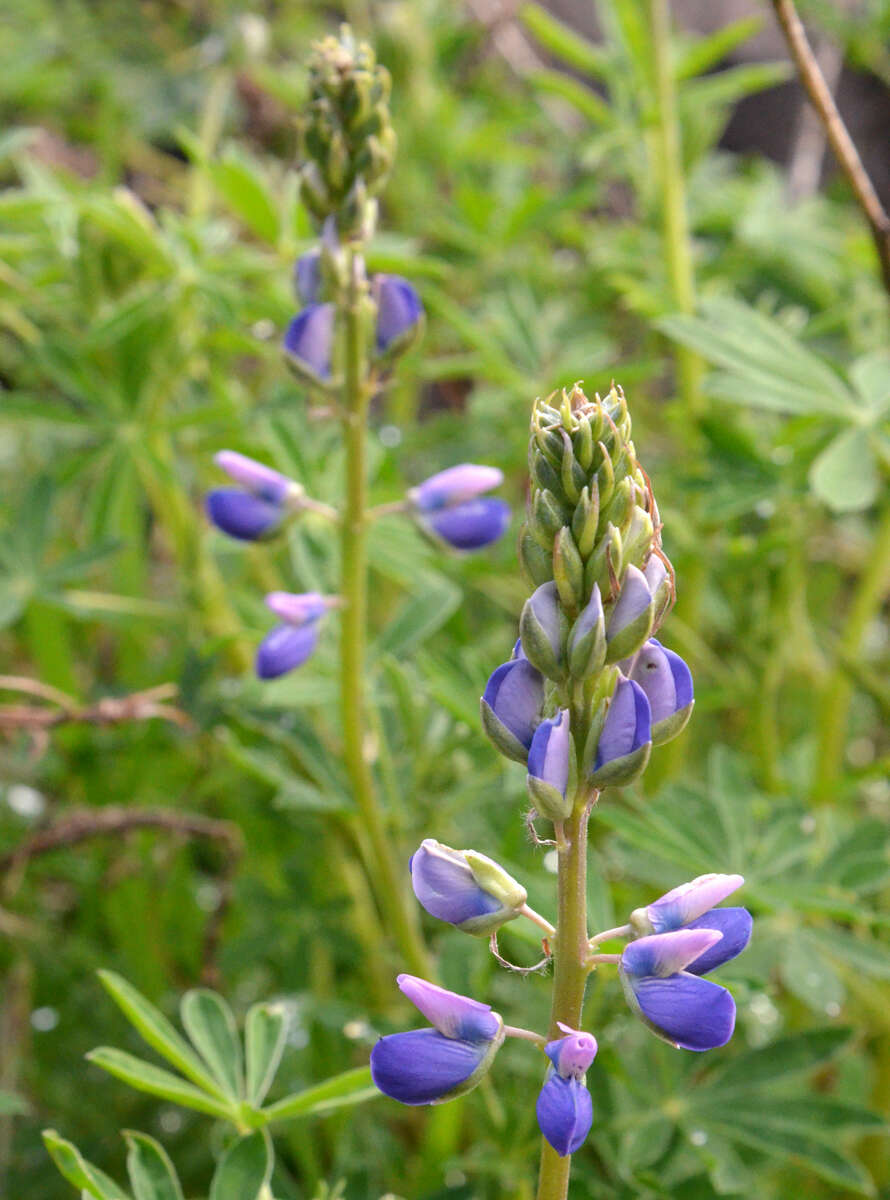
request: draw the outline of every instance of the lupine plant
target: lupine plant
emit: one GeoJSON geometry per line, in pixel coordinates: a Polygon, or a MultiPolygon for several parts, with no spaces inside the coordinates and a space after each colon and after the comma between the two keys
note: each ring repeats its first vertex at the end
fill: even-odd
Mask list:
{"type": "Polygon", "coordinates": [[[398,984],[432,1027],[383,1037],[371,1052],[372,1077],[382,1092],[407,1105],[437,1104],[464,1093],[484,1078],[506,1036],[536,1044],[549,1062],[535,1109],[543,1140],[537,1200],[560,1200],[568,1194],[571,1156],[582,1147],[595,1111],[586,1080],[598,1049],[594,1035],[581,1030],[584,995],[591,973],[616,967],[629,1005],[654,1034],[679,1049],[704,1052],[727,1044],[735,1028],[735,1003],[729,991],[705,976],[742,952],[751,937],[751,916],[744,907],[715,907],[744,883],[740,875],[712,873],[685,882],[630,914],[626,925],[591,933],[587,924],[587,825],[606,788],[629,785],[645,771],[652,749],[681,733],[694,707],[692,676],[685,662],[655,637],[675,598],[674,572],[661,544],[661,521],[650,482],[636,457],[626,399],[618,387],[590,401],[578,385],[534,404],[529,445],[530,495],[519,548],[524,574],[534,590],[523,608],[511,659],[494,670],[480,703],[483,726],[498,752],[525,765],[531,806],[527,819],[534,842],[555,845],[559,861],[556,925],[528,906],[526,888],[485,855],[425,839],[410,861],[415,896],[430,914],[476,936],[487,936],[497,957],[497,932],[505,923],[524,917],[542,927],[545,962],[553,960],[552,1017],[546,1034],[510,1025],[487,1005],[410,975],[399,975],[398,984]],[[538,819],[552,823],[554,839],[539,838],[538,819]],[[605,952],[604,945],[625,940],[621,952],[605,952]]]}
{"type": "Polygon", "coordinates": [[[320,226],[319,244],[300,257],[293,272],[294,288],[302,308],[288,325],[282,345],[289,365],[320,410],[340,422],[345,459],[345,496],[342,511],[308,497],[299,483],[234,451],[223,450],[215,461],[237,486],[216,489],[207,498],[208,518],[227,535],[247,542],[271,538],[307,510],[317,512],[340,532],[340,591],[334,596],[272,592],[265,601],[279,621],[259,645],[255,666],[260,679],[274,679],[302,665],[315,650],[323,617],[333,607],[340,611],[340,702],[343,754],[360,819],[366,871],[388,925],[412,969],[428,971],[428,962],[384,820],[366,754],[367,594],[367,530],[372,520],[403,513],[439,545],[461,551],[478,550],[502,536],[511,513],[505,501],[487,496],[503,479],[498,468],[463,463],[440,472],[409,491],[402,501],[368,509],[366,446],[369,406],[394,364],[420,334],[424,313],[418,293],[405,278],[389,274],[367,275],[364,252],[377,223],[377,197],[387,181],[396,144],[388,109],[389,77],[367,44],[356,42],[346,26],[339,37],[319,42],[310,65],[309,99],[302,127],[301,195],[320,226]]]}

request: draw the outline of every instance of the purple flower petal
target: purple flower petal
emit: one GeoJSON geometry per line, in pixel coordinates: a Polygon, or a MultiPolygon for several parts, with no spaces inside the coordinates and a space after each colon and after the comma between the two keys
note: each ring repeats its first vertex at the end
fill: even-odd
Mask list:
{"type": "Polygon", "coordinates": [[[562,1027],[568,1030],[566,1036],[547,1043],[545,1050],[558,1074],[565,1078],[573,1077],[580,1078],[588,1070],[596,1055],[598,1047],[596,1040],[591,1034],[562,1027]]]}
{"type": "Polygon", "coordinates": [[[322,380],[329,378],[331,372],[335,311],[335,307],[332,303],[310,305],[300,312],[290,323],[286,331],[283,344],[286,353],[322,380]]]}
{"type": "Polygon", "coordinates": [[[377,307],[376,340],[378,352],[384,352],[391,343],[411,330],[421,320],[423,309],[418,293],[406,279],[396,275],[378,274],[371,281],[377,307]]]}
{"type": "Polygon", "coordinates": [[[278,677],[302,665],[313,654],[318,638],[318,626],[315,621],[297,628],[287,624],[276,626],[263,640],[258,647],[255,665],[256,673],[260,679],[270,679],[278,677]]]}
{"type": "Polygon", "coordinates": [[[439,509],[456,505],[473,499],[499,486],[503,481],[503,473],[497,468],[479,464],[463,463],[439,472],[428,478],[411,491],[410,495],[419,510],[427,513],[439,509]]]}
{"type": "Polygon", "coordinates": [[[461,854],[431,839],[425,839],[411,861],[412,884],[416,897],[426,911],[438,919],[456,925],[502,909],[500,901],[479,886],[467,861],[461,854]]]}
{"type": "Polygon", "coordinates": [[[643,572],[651,595],[654,596],[657,590],[668,577],[667,569],[664,562],[659,555],[653,553],[648,560],[643,572]]]}
{"type": "Polygon", "coordinates": [[[730,1039],[734,1030],[736,1009],[732,996],[725,988],[692,974],[683,972],[666,978],[645,977],[641,979],[631,978],[630,983],[641,1014],[660,1034],[677,1047],[695,1051],[703,1051],[725,1045],[730,1039]]]}
{"type": "Polygon", "coordinates": [[[630,680],[620,677],[613,694],[600,737],[594,766],[595,770],[611,761],[631,754],[651,739],[651,715],[647,698],[639,685],[630,680]]]}
{"type": "Polygon", "coordinates": [[[718,930],[706,929],[683,929],[673,932],[645,936],[629,943],[621,955],[621,969],[627,976],[636,977],[654,976],[666,977],[684,969],[708,950],[722,936],[718,930]]]}
{"type": "Polygon", "coordinates": [[[600,590],[598,585],[594,583],[589,601],[578,617],[572,629],[570,640],[570,649],[585,636],[594,630],[603,619],[603,608],[600,590]]]}
{"type": "Polygon", "coordinates": [[[294,284],[297,297],[303,305],[312,305],[318,303],[321,287],[321,250],[315,248],[300,256],[294,265],[294,284]]]}
{"type": "Polygon", "coordinates": [[[607,628],[607,638],[611,639],[643,613],[650,604],[652,598],[644,573],[632,565],[627,567],[622,583],[618,600],[610,616],[607,628]]]}
{"type": "Polygon", "coordinates": [[[482,1063],[488,1048],[485,1042],[472,1042],[444,1036],[434,1029],[428,1028],[386,1036],[378,1041],[371,1052],[370,1064],[373,1081],[381,1092],[407,1105],[434,1104],[465,1082],[482,1063]]]}
{"type": "Polygon", "coordinates": [[[407,997],[444,1037],[472,1042],[489,1042],[497,1036],[503,1026],[500,1017],[492,1011],[490,1006],[453,992],[411,975],[402,974],[397,977],[398,986],[407,997]]]}
{"type": "Polygon", "coordinates": [[[743,884],[745,879],[740,875],[711,873],[698,877],[671,890],[648,906],[647,913],[655,933],[669,932],[688,925],[718,904],[743,884]]]}
{"type": "Polygon", "coordinates": [[[476,550],[495,541],[505,532],[510,520],[510,507],[504,500],[492,498],[474,500],[435,512],[427,518],[428,527],[440,538],[458,550],[476,550]]]}
{"type": "Polygon", "coordinates": [[[329,606],[326,598],[318,593],[311,592],[299,594],[278,591],[267,594],[264,601],[270,610],[288,624],[294,626],[301,626],[318,619],[327,612],[329,606]]]}
{"type": "Polygon", "coordinates": [[[696,975],[704,975],[734,958],[746,948],[750,941],[753,923],[750,913],[743,907],[714,908],[709,912],[689,923],[688,928],[693,929],[705,928],[720,931],[723,936],[720,940],[687,965],[686,970],[696,975]]]}
{"type": "Polygon", "coordinates": [[[483,698],[499,721],[526,749],[530,748],[544,696],[543,676],[524,658],[517,658],[498,667],[488,681],[483,698]]]}
{"type": "Polygon", "coordinates": [[[654,639],[649,639],[632,661],[633,665],[629,677],[643,689],[649,701],[653,725],[672,716],[692,702],[693,696],[693,685],[691,672],[682,658],[664,647],[654,639]]]}
{"type": "Polygon", "coordinates": [[[569,725],[570,717],[568,709],[563,709],[552,718],[542,721],[536,729],[531,742],[528,759],[528,774],[554,787],[564,796],[568,784],[571,735],[569,725]]]}
{"type": "Polygon", "coordinates": [[[229,477],[260,499],[278,504],[284,501],[293,485],[291,480],[277,471],[246,456],[232,450],[223,450],[214,455],[214,461],[229,477]]]}
{"type": "Polygon", "coordinates": [[[535,617],[549,644],[555,659],[559,662],[562,656],[561,610],[558,590],[554,581],[548,581],[537,588],[528,599],[527,603],[535,617]]]}
{"type": "Polygon", "coordinates": [[[252,541],[259,540],[272,534],[280,525],[284,516],[283,508],[236,488],[222,488],[211,491],[206,498],[206,511],[213,524],[223,532],[239,540],[252,541]]]}
{"type": "Polygon", "coordinates": [[[538,1097],[536,1108],[537,1120],[543,1136],[561,1157],[575,1153],[584,1142],[592,1125],[593,1113],[592,1099],[588,1090],[580,1081],[574,1078],[565,1079],[554,1073],[546,1081],[538,1097]]]}

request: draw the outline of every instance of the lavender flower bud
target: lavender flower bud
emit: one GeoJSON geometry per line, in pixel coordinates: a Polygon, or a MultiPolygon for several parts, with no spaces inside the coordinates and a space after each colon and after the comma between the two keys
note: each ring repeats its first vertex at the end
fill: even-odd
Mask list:
{"type": "Polygon", "coordinates": [[[320,248],[314,248],[298,258],[294,267],[294,287],[298,300],[304,305],[313,305],[318,303],[321,295],[322,276],[321,263],[322,254],[320,248]]]}
{"type": "Polygon", "coordinates": [[[572,814],[573,797],[567,794],[572,748],[569,710],[563,709],[556,716],[540,723],[534,733],[528,756],[528,771],[527,786],[536,810],[543,816],[555,821],[565,820],[572,814]]]}
{"type": "Polygon", "coordinates": [[[599,736],[590,782],[594,787],[601,788],[607,785],[622,786],[630,782],[644,770],[651,750],[651,718],[648,700],[639,685],[619,675],[599,736]]]}
{"type": "Polygon", "coordinates": [[[488,681],[481,702],[482,726],[499,751],[506,756],[525,764],[544,699],[544,682],[540,673],[525,658],[517,658],[498,667],[488,681]]]}
{"type": "Polygon", "coordinates": [[[418,336],[422,325],[424,313],[418,293],[406,279],[396,275],[377,274],[372,281],[372,295],[377,308],[376,329],[376,350],[378,354],[391,356],[403,352],[418,336]]]}
{"type": "Polygon", "coordinates": [[[220,488],[210,492],[206,499],[206,512],[212,523],[223,532],[237,540],[254,541],[269,538],[277,532],[287,512],[282,505],[258,498],[252,494],[235,488],[220,488]]]}
{"type": "Polygon", "coordinates": [[[517,916],[528,898],[525,888],[491,859],[473,850],[454,850],[432,839],[425,839],[411,859],[412,884],[417,899],[428,913],[471,934],[487,935],[517,916]]]}
{"type": "Polygon", "coordinates": [[[593,1117],[592,1099],[584,1083],[574,1076],[563,1078],[559,1073],[552,1073],[544,1083],[536,1104],[536,1114],[539,1127],[545,1139],[561,1157],[575,1153],[584,1142],[591,1128],[593,1117]]]}
{"type": "Polygon", "coordinates": [[[682,929],[677,931],[640,938],[626,946],[619,965],[619,972],[629,1004],[658,1036],[679,1048],[701,1051],[725,1045],[732,1036],[735,1022],[735,1002],[727,990],[685,969],[709,951],[721,938],[720,931],[704,929],[682,929]]]}
{"type": "Polygon", "coordinates": [[[484,498],[436,511],[423,522],[425,528],[441,541],[460,551],[471,551],[479,549],[499,539],[507,528],[511,515],[509,506],[505,501],[495,498],[484,498]]]}
{"type": "Polygon", "coordinates": [[[409,498],[419,511],[428,514],[440,509],[452,507],[474,499],[499,486],[503,481],[503,474],[498,468],[478,464],[464,463],[443,470],[428,478],[408,493],[409,498]]]}
{"type": "Polygon", "coordinates": [[[682,732],[689,720],[694,705],[693,682],[689,668],[680,656],[662,646],[656,639],[649,639],[630,662],[629,677],[643,689],[650,703],[653,745],[663,744],[682,732]]]}
{"type": "Polygon", "coordinates": [[[277,591],[268,594],[264,599],[268,608],[288,624],[298,627],[317,620],[327,612],[337,601],[332,598],[323,596],[314,592],[298,594],[277,591]]]}
{"type": "Polygon", "coordinates": [[[295,372],[307,381],[316,385],[326,385],[331,377],[334,334],[335,306],[331,303],[308,305],[290,323],[286,331],[283,344],[290,365],[295,372]]]}
{"type": "Polygon", "coordinates": [[[530,663],[550,679],[560,680],[563,674],[563,657],[564,619],[560,608],[558,591],[554,581],[540,585],[526,602],[520,618],[520,633],[524,651],[530,663]]]}
{"type": "Polygon", "coordinates": [[[502,1018],[485,1005],[410,975],[400,975],[397,981],[401,989],[431,1022],[434,1027],[384,1037],[375,1045],[371,1055],[371,1072],[375,1085],[386,1095],[408,1105],[437,1104],[456,1097],[473,1088],[488,1071],[504,1038],[502,1018]]]}
{"type": "Polygon", "coordinates": [[[573,676],[579,679],[584,679],[598,673],[604,664],[606,653],[606,642],[603,607],[599,586],[594,584],[589,601],[573,625],[568,641],[569,668],[573,676]]]}
{"type": "Polygon", "coordinates": [[[302,494],[302,487],[277,471],[242,454],[229,450],[222,450],[214,456],[215,463],[235,482],[239,484],[256,497],[267,501],[272,504],[281,504],[291,497],[302,494]]]}
{"type": "Polygon", "coordinates": [[[652,598],[645,575],[637,567],[630,565],[626,569],[617,601],[609,617],[606,629],[607,647],[606,662],[615,662],[636,652],[647,639],[651,630],[654,613],[652,598]]]}
{"type": "Polygon", "coordinates": [[[314,652],[318,638],[317,623],[311,622],[298,628],[287,624],[278,625],[263,639],[258,648],[255,663],[256,674],[261,679],[266,680],[276,678],[302,665],[314,652]]]}

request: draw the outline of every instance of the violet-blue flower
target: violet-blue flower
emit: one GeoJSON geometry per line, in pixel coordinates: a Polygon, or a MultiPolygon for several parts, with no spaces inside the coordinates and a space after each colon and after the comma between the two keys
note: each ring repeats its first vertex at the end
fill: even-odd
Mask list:
{"type": "Polygon", "coordinates": [[[635,652],[645,641],[651,629],[654,615],[653,597],[644,573],[631,564],[624,573],[618,597],[606,623],[607,661],[615,661],[635,652]]]}
{"type": "Polygon", "coordinates": [[[441,1103],[464,1093],[476,1085],[489,1068],[504,1037],[503,1020],[489,1006],[410,975],[399,975],[398,986],[430,1021],[433,1027],[382,1037],[371,1052],[371,1072],[375,1085],[385,1094],[407,1105],[421,1105],[441,1103]]]}
{"type": "Polygon", "coordinates": [[[554,1068],[544,1083],[536,1104],[536,1113],[539,1126],[545,1138],[560,1156],[573,1154],[581,1147],[589,1132],[593,1117],[592,1099],[583,1079],[597,1052],[596,1039],[590,1034],[573,1030],[560,1024],[567,1036],[547,1043],[545,1050],[554,1068]]]}
{"type": "Polygon", "coordinates": [[[371,279],[372,293],[377,306],[376,335],[376,349],[381,354],[410,338],[416,331],[423,317],[423,307],[416,289],[404,278],[398,275],[378,274],[371,279]]]}
{"type": "Polygon", "coordinates": [[[510,521],[510,508],[506,502],[497,498],[483,498],[435,511],[425,519],[424,524],[436,537],[458,550],[470,551],[479,549],[499,539],[505,531],[510,521]]]}
{"type": "Polygon", "coordinates": [[[294,266],[294,287],[298,298],[303,305],[310,305],[317,303],[320,297],[322,277],[321,264],[321,249],[314,248],[299,257],[294,266]]]}
{"type": "Polygon", "coordinates": [[[473,850],[455,850],[433,839],[425,839],[412,857],[410,865],[413,889],[418,900],[428,913],[469,933],[483,935],[489,934],[518,915],[527,898],[527,890],[494,861],[473,850]]]}
{"type": "Polygon", "coordinates": [[[472,500],[497,487],[503,482],[503,472],[498,468],[482,464],[462,463],[443,470],[429,477],[409,492],[410,501],[423,513],[430,513],[436,510],[457,505],[472,500]]]}
{"type": "Polygon", "coordinates": [[[752,917],[744,907],[714,908],[724,899],[744,883],[742,875],[710,873],[696,878],[671,890],[648,906],[635,910],[630,916],[630,924],[638,935],[670,932],[683,928],[716,930],[723,936],[687,965],[685,970],[697,975],[703,975],[736,957],[749,943],[752,930],[752,917]]]}
{"type": "Polygon", "coordinates": [[[272,536],[283,522],[286,512],[282,505],[270,502],[237,488],[220,488],[212,490],[207,496],[205,503],[207,515],[212,523],[221,531],[231,537],[245,541],[256,541],[272,536]]]}
{"type": "Polygon", "coordinates": [[[699,928],[684,928],[677,931],[643,937],[626,945],[620,960],[619,972],[628,1002],[658,1036],[679,1048],[702,1051],[725,1045],[732,1036],[735,1022],[735,1001],[726,989],[686,969],[719,942],[722,936],[718,930],[699,928]]]}
{"type": "Polygon", "coordinates": [[[488,734],[502,752],[517,761],[526,763],[534,732],[539,721],[544,695],[544,681],[539,671],[524,658],[516,658],[498,667],[489,678],[481,702],[483,724],[488,734]]]}
{"type": "Polygon", "coordinates": [[[331,375],[334,334],[335,306],[331,303],[308,305],[288,324],[283,343],[284,349],[295,368],[306,374],[311,378],[323,382],[329,380],[331,375]]]}
{"type": "Polygon", "coordinates": [[[542,721],[537,727],[533,736],[528,755],[528,788],[537,811],[553,820],[564,820],[571,814],[572,804],[567,794],[570,771],[571,749],[570,714],[568,709],[562,709],[553,717],[542,721]]]}
{"type": "Polygon", "coordinates": [[[591,779],[595,786],[628,782],[645,767],[651,747],[651,715],[648,701],[642,689],[634,682],[619,675],[600,734],[591,779]]]}
{"type": "Polygon", "coordinates": [[[651,637],[629,663],[629,677],[643,689],[650,703],[652,726],[652,740],[654,745],[662,744],[680,733],[688,721],[694,704],[693,680],[688,666],[680,656],[663,646],[658,640],[651,637]]]}
{"type": "Polygon", "coordinates": [[[277,591],[266,595],[266,604],[283,622],[266,635],[258,648],[255,663],[257,676],[262,679],[276,678],[302,665],[315,650],[319,634],[318,621],[337,600],[313,592],[300,594],[277,591]]]}
{"type": "Polygon", "coordinates": [[[565,619],[562,614],[556,582],[548,581],[538,587],[526,601],[520,617],[520,633],[524,651],[530,662],[549,678],[559,679],[563,670],[563,640],[565,619]]]}

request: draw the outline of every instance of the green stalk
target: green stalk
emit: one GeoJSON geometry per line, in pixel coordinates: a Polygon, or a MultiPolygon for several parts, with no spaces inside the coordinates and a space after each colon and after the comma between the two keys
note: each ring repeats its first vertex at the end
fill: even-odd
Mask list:
{"type": "Polygon", "coordinates": [[[879,612],[890,585],[890,504],[882,513],[865,569],[860,578],[838,643],[834,665],[824,687],[817,719],[817,753],[812,791],[814,802],[824,803],[833,799],[842,770],[849,712],[854,690],[853,683],[847,664],[859,656],[867,629],[879,612]]]}
{"type": "MultiPolygon", "coordinates": [[[[695,289],[692,247],[688,223],[686,193],[675,79],[672,60],[669,0],[649,0],[657,120],[655,150],[663,213],[663,237],[672,301],[676,311],[690,315],[695,310],[695,289]]],[[[702,389],[703,362],[697,354],[686,347],[677,345],[674,350],[679,390],[684,401],[686,414],[694,418],[704,415],[704,399],[702,389]]]]}
{"type": "MultiPolygon", "coordinates": [[[[586,882],[588,806],[590,797],[582,791],[576,804],[574,815],[564,824],[558,852],[558,908],[557,931],[553,941],[554,976],[549,1035],[551,1039],[560,1037],[558,1022],[580,1029],[583,1002],[588,972],[586,962],[588,955],[587,898],[586,882]]],[[[537,1200],[563,1200],[567,1197],[572,1156],[560,1157],[543,1138],[537,1200]]]]}
{"type": "Polygon", "coordinates": [[[346,459],[346,487],[345,508],[341,523],[341,581],[340,700],[345,762],[361,824],[371,849],[371,861],[366,864],[381,910],[409,971],[429,978],[429,962],[414,909],[406,905],[406,870],[398,866],[376,795],[366,751],[367,738],[365,688],[367,669],[367,500],[366,429],[371,390],[367,360],[364,309],[366,287],[357,250],[350,249],[348,280],[341,308],[343,327],[343,434],[346,459]]]}

